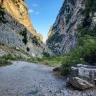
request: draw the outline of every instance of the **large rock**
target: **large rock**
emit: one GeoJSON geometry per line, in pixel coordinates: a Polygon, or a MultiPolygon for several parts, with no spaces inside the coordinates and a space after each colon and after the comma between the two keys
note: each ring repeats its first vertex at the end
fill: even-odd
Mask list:
{"type": "Polygon", "coordinates": [[[77,67],[72,67],[72,69],[71,67],[72,71],[68,79],[67,80],[67,84],[71,84],[75,87],[79,89],[83,89],[82,90],[89,88],[92,88],[94,84],[95,87],[96,83],[96,66],[90,66],[81,64],[77,64],[77,67]]]}
{"type": "MultiPolygon", "coordinates": [[[[74,67],[78,69],[78,75],[77,73],[78,77],[81,77],[87,80],[91,83],[94,84],[95,83],[94,80],[96,77],[96,66],[91,66],[79,64],[77,64],[77,67],[74,67]]],[[[76,71],[75,70],[75,72],[76,72],[76,71]]]]}
{"type": "Polygon", "coordinates": [[[73,77],[70,79],[70,83],[73,84],[71,85],[79,89],[83,90],[88,89],[94,87],[91,83],[87,82],[87,81],[77,77],[73,77]]]}

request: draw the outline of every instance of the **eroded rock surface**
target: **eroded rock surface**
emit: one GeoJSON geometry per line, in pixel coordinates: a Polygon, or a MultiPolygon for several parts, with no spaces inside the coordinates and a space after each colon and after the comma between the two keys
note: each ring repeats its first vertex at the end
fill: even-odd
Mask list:
{"type": "Polygon", "coordinates": [[[69,83],[73,85],[75,87],[79,89],[83,89],[82,90],[94,87],[96,86],[96,66],[90,66],[81,64],[77,64],[77,67],[72,67],[72,71],[70,75],[67,83],[69,83]]]}
{"type": "Polygon", "coordinates": [[[1,12],[0,17],[0,42],[1,46],[3,43],[3,45],[5,44],[13,48],[20,49],[26,52],[32,56],[35,57],[40,57],[40,59],[43,55],[43,52],[47,52],[51,53],[50,52],[47,46],[42,42],[38,39],[28,30],[27,29],[25,26],[20,23],[9,14],[4,10],[5,9],[0,8],[0,14],[1,12]]]}
{"type": "MultiPolygon", "coordinates": [[[[23,1],[25,0],[0,0],[0,2],[2,6],[2,8],[3,8],[14,18],[20,23],[24,25],[34,36],[38,37],[39,36],[38,33],[37,34],[33,27],[31,23],[31,21],[29,15],[27,6],[25,2],[23,1]]],[[[39,37],[41,41],[43,41],[43,37],[42,39],[41,36],[39,37]]]]}
{"type": "MultiPolygon", "coordinates": [[[[64,2],[60,10],[58,15],[57,16],[56,20],[52,27],[50,29],[52,30],[49,30],[47,43],[48,47],[52,49],[56,54],[62,54],[67,53],[73,50],[76,46],[78,43],[78,35],[77,37],[78,29],[78,25],[79,25],[83,22],[85,17],[84,18],[84,14],[83,11],[84,13],[86,3],[85,2],[89,0],[64,0],[64,2]]],[[[90,28],[93,28],[95,26],[96,22],[96,12],[90,12],[89,17],[90,15],[91,20],[92,19],[90,28]]]]}
{"type": "Polygon", "coordinates": [[[73,86],[76,88],[83,90],[91,88],[95,87],[94,86],[85,80],[82,79],[77,77],[72,77],[70,81],[70,82],[72,85],[73,86]]]}

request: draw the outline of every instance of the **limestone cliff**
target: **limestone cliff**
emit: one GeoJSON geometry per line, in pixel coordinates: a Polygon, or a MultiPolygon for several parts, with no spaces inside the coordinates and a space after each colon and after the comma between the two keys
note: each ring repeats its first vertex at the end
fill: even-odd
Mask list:
{"type": "Polygon", "coordinates": [[[70,51],[76,46],[77,42],[77,29],[78,23],[79,25],[82,21],[83,17],[84,17],[82,13],[85,7],[85,0],[65,0],[56,19],[55,23],[54,23],[50,33],[52,33],[49,36],[48,41],[47,39],[47,44],[49,47],[50,48],[56,53],[58,54],[65,53],[69,52],[70,51]]]}
{"type": "Polygon", "coordinates": [[[39,40],[43,41],[43,38],[42,34],[38,33],[36,34],[38,35],[36,35],[39,40]]]}
{"type": "MultiPolygon", "coordinates": [[[[77,36],[78,32],[78,28],[79,24],[84,29],[85,28],[93,30],[96,25],[96,0],[64,0],[64,2],[60,10],[55,22],[52,27],[50,31],[49,29],[47,44],[50,49],[51,49],[57,54],[67,53],[71,51],[78,43],[78,38],[77,36]]],[[[86,31],[84,32],[88,35],[89,33],[87,32],[86,31]]],[[[92,34],[95,36],[95,32],[94,34],[92,33],[89,34],[92,34]]]]}
{"type": "Polygon", "coordinates": [[[25,2],[23,1],[25,0],[0,0],[1,4],[2,4],[2,8],[3,8],[14,18],[19,22],[25,26],[31,33],[37,37],[38,37],[38,35],[35,31],[31,23],[31,22],[28,12],[27,6],[25,2]]]}
{"type": "Polygon", "coordinates": [[[30,32],[25,26],[20,23],[9,14],[4,9],[0,8],[0,45],[3,45],[1,44],[5,45],[5,44],[11,47],[12,48],[14,48],[22,50],[26,52],[32,56],[35,57],[41,57],[43,56],[43,52],[48,52],[49,54],[51,53],[49,49],[42,43],[44,42],[42,42],[38,39],[31,33],[30,32]]]}

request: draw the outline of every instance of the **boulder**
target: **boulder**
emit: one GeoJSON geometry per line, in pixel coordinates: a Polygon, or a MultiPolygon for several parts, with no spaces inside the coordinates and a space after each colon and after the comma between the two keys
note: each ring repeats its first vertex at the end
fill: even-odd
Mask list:
{"type": "Polygon", "coordinates": [[[94,86],[85,80],[82,79],[78,77],[72,77],[69,81],[72,85],[73,87],[83,90],[91,88],[95,87],[94,86]]]}
{"type": "Polygon", "coordinates": [[[73,77],[78,77],[87,81],[93,84],[95,83],[94,79],[96,78],[96,66],[92,66],[80,64],[77,64],[77,67],[71,67],[72,71],[70,76],[73,77]]]}
{"type": "Polygon", "coordinates": [[[68,79],[67,77],[67,84],[65,85],[69,86],[70,84],[74,87],[82,90],[88,89],[94,87],[96,84],[96,66],[92,66],[81,64],[77,64],[77,67],[71,67],[72,70],[70,75],[68,79]]]}
{"type": "Polygon", "coordinates": [[[57,67],[53,69],[54,73],[56,71],[60,71],[60,67],[57,67]]]}

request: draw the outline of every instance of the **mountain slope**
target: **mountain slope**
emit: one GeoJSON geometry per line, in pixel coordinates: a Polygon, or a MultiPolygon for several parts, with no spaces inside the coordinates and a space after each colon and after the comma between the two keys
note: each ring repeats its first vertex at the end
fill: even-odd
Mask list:
{"type": "MultiPolygon", "coordinates": [[[[78,43],[77,32],[78,25],[80,25],[84,20],[85,14],[86,14],[85,10],[85,6],[86,4],[84,3],[88,1],[89,3],[90,0],[65,0],[56,19],[55,23],[54,23],[52,28],[51,31],[48,32],[51,33],[48,38],[47,43],[48,47],[54,51],[54,52],[58,54],[67,53],[71,51],[77,44],[78,43]]],[[[89,16],[91,18],[91,22],[92,28],[94,24],[93,24],[95,20],[96,23],[96,13],[95,13],[96,11],[92,13],[92,11],[91,13],[90,11],[89,16]],[[94,15],[92,14],[94,13],[94,15]]],[[[93,0],[93,1],[91,0],[92,4],[94,4],[95,1],[93,0]]]]}
{"type": "Polygon", "coordinates": [[[26,27],[15,20],[11,15],[7,13],[4,9],[0,8],[0,43],[2,44],[6,44],[13,48],[16,48],[21,49],[29,54],[34,57],[41,57],[43,56],[43,52],[47,52],[50,53],[49,49],[42,43],[44,42],[42,42],[38,39],[31,33],[28,31],[26,27]]]}
{"type": "Polygon", "coordinates": [[[43,40],[43,37],[42,39],[41,35],[38,34],[38,32],[37,34],[33,27],[31,23],[31,21],[28,13],[28,9],[26,3],[25,4],[24,0],[0,0],[0,2],[2,6],[2,8],[3,8],[14,18],[20,23],[24,25],[32,34],[41,40],[43,40]]]}

